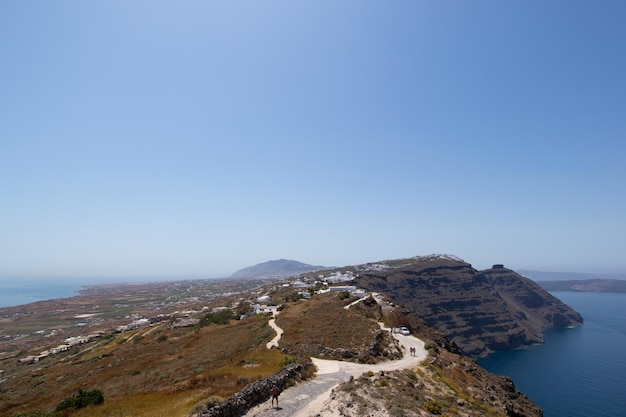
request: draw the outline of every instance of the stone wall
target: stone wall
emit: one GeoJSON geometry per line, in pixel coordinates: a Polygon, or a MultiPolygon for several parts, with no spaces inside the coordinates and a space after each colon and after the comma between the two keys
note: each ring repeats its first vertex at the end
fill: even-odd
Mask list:
{"type": "Polygon", "coordinates": [[[307,368],[313,366],[312,363],[307,364],[293,363],[280,370],[279,372],[267,378],[250,383],[241,391],[228,398],[220,405],[212,408],[207,411],[191,416],[194,417],[238,417],[242,415],[251,408],[269,399],[271,395],[271,389],[275,385],[284,390],[288,381],[297,377],[307,368]]]}

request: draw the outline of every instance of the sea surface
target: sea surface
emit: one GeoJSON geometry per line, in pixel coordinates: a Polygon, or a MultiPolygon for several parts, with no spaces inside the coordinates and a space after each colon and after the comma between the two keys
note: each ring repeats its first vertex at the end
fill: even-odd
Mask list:
{"type": "Polygon", "coordinates": [[[0,280],[0,307],[4,307],[15,306],[45,300],[70,297],[77,295],[82,286],[81,282],[77,280],[68,280],[52,279],[46,280],[42,279],[38,280],[26,279],[8,279],[4,278],[0,280]]]}
{"type": "Polygon", "coordinates": [[[626,294],[606,293],[551,292],[558,298],[580,313],[584,319],[584,325],[575,328],[551,330],[544,335],[544,344],[521,350],[498,352],[479,360],[480,365],[496,375],[506,375],[512,378],[517,388],[524,393],[543,409],[545,417],[621,417],[626,415],[626,294]]]}

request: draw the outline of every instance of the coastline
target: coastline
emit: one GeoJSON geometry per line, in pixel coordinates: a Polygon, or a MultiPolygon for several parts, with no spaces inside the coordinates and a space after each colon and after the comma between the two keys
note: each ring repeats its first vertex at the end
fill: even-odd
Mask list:
{"type": "Polygon", "coordinates": [[[5,279],[0,284],[0,308],[13,307],[30,304],[35,302],[66,298],[79,295],[81,290],[86,287],[83,282],[76,280],[41,280],[5,279]]]}
{"type": "Polygon", "coordinates": [[[622,394],[626,386],[626,381],[623,376],[626,371],[626,360],[621,350],[626,341],[626,293],[575,292],[550,292],[574,308],[585,318],[584,324],[571,328],[552,329],[545,334],[545,343],[528,349],[498,352],[478,360],[481,366],[493,373],[511,377],[517,387],[543,409],[545,417],[583,417],[591,415],[598,417],[611,417],[620,415],[626,407],[626,398],[622,394]]]}

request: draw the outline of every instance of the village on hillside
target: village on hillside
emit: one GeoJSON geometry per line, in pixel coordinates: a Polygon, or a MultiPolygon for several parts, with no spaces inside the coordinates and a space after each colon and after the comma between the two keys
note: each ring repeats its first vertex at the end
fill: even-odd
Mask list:
{"type": "MultiPolygon", "coordinates": [[[[307,275],[281,279],[276,285],[262,286],[251,291],[228,292],[219,292],[210,297],[191,296],[186,298],[176,297],[169,298],[164,304],[147,308],[144,304],[140,305],[143,315],[135,312],[126,316],[127,322],[113,327],[110,325],[121,320],[101,320],[102,312],[93,312],[74,315],[74,319],[81,320],[74,326],[79,330],[97,326],[97,330],[64,338],[62,343],[55,343],[47,346],[38,353],[34,353],[17,359],[19,365],[29,365],[36,364],[50,357],[85,347],[110,334],[137,330],[168,321],[172,328],[197,326],[202,316],[208,313],[217,313],[227,310],[237,311],[238,307],[245,304],[247,308],[242,316],[275,312],[276,306],[270,293],[278,288],[294,290],[296,297],[308,300],[314,293],[337,292],[347,292],[350,296],[362,298],[367,295],[366,291],[349,284],[356,276],[352,271],[336,271],[325,274],[307,275]],[[233,302],[227,305],[212,306],[206,305],[201,306],[203,297],[211,300],[232,298],[233,302]],[[176,309],[166,313],[160,311],[182,306],[189,306],[185,309],[176,309]],[[150,310],[155,314],[149,315],[150,310]]],[[[58,335],[67,333],[72,328],[58,329],[38,329],[33,335],[44,335],[51,339],[58,335]]],[[[14,339],[25,339],[32,334],[4,335],[4,341],[0,341],[0,345],[14,339]]],[[[0,350],[0,359],[6,359],[10,352],[0,350]]],[[[382,264],[367,267],[374,269],[385,268],[382,264]]],[[[126,307],[126,304],[113,304],[112,308],[126,307]]],[[[100,297],[104,290],[100,289],[100,297]]]]}

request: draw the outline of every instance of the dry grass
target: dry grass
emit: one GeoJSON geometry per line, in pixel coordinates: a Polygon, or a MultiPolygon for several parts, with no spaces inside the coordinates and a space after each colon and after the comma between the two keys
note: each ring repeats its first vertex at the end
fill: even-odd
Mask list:
{"type": "Polygon", "coordinates": [[[106,399],[104,404],[98,406],[94,406],[79,410],[71,414],[74,417],[133,417],[137,416],[148,417],[160,417],[164,416],[175,417],[187,417],[194,404],[202,399],[204,394],[202,390],[194,390],[192,391],[182,392],[171,394],[153,393],[141,394],[119,398],[113,401],[106,399]]]}
{"type": "Polygon", "coordinates": [[[228,325],[212,325],[197,329],[192,328],[171,330],[167,325],[119,334],[96,346],[45,359],[37,365],[22,366],[16,370],[24,372],[13,378],[11,386],[2,386],[0,409],[0,416],[35,409],[51,410],[63,399],[82,389],[100,389],[105,395],[105,404],[74,414],[96,416],[126,416],[187,415],[195,403],[209,395],[228,396],[242,389],[247,383],[276,373],[289,358],[277,350],[267,350],[264,344],[275,335],[265,316],[256,316],[240,321],[233,321],[228,325]]]}
{"type": "Polygon", "coordinates": [[[341,348],[353,351],[358,351],[370,343],[375,332],[379,330],[379,326],[373,321],[354,311],[343,308],[351,300],[342,300],[338,293],[328,293],[318,295],[310,300],[287,304],[277,319],[277,324],[285,330],[280,343],[287,343],[293,346],[304,345],[319,345],[334,349],[341,348]]]}

